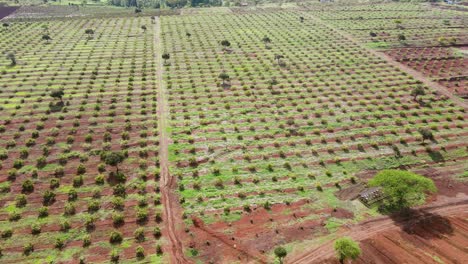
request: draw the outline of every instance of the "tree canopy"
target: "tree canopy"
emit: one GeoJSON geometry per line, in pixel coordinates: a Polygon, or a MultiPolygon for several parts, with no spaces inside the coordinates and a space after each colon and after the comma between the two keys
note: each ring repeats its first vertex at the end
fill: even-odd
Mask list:
{"type": "Polygon", "coordinates": [[[421,96],[425,95],[425,91],[423,87],[419,86],[417,87],[415,87],[411,92],[411,94],[414,98],[414,100],[417,100],[417,96],[421,96]]]}
{"type": "Polygon", "coordinates": [[[374,178],[369,181],[369,186],[377,187],[381,187],[385,197],[384,202],[388,209],[397,211],[411,207],[423,203],[426,197],[426,193],[433,193],[438,190],[432,180],[425,177],[409,171],[397,170],[384,170],[376,174],[374,178]]]}
{"type": "Polygon", "coordinates": [[[62,98],[64,94],[64,91],[62,89],[59,89],[52,91],[50,94],[51,97],[60,99],[62,102],[62,98]]]}
{"type": "Polygon", "coordinates": [[[286,249],[280,246],[280,247],[275,248],[274,253],[278,258],[280,261],[281,264],[283,259],[286,257],[287,253],[286,249]]]}
{"type": "Polygon", "coordinates": [[[340,263],[345,263],[343,262],[347,259],[355,259],[361,254],[361,250],[359,246],[355,241],[348,237],[343,237],[338,239],[337,239],[334,244],[334,248],[340,263]]]}
{"type": "Polygon", "coordinates": [[[231,46],[231,43],[227,40],[222,40],[221,43],[222,46],[227,47],[231,46]]]}
{"type": "Polygon", "coordinates": [[[120,152],[105,152],[103,155],[103,159],[106,164],[108,165],[117,167],[119,163],[123,162],[125,160],[125,156],[124,153],[120,152]]]}

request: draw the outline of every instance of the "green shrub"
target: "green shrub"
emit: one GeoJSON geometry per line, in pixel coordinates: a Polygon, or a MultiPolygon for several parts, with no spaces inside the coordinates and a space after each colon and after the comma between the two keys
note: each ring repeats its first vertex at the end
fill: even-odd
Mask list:
{"type": "Polygon", "coordinates": [[[109,238],[110,243],[115,244],[120,244],[122,242],[123,238],[121,233],[117,231],[113,231],[110,236],[110,240],[109,238]]]}
{"type": "Polygon", "coordinates": [[[22,183],[22,192],[25,193],[30,193],[34,191],[34,186],[32,181],[28,179],[26,180],[22,183]]]}

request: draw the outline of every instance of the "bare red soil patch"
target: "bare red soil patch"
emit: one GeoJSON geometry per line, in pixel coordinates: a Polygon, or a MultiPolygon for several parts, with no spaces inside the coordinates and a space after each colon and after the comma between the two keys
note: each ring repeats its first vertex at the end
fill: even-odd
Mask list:
{"type": "MultiPolygon", "coordinates": [[[[435,215],[411,225],[407,227],[407,230],[395,230],[383,232],[361,242],[362,255],[354,263],[442,263],[465,263],[467,260],[466,248],[468,244],[468,238],[466,235],[468,231],[468,222],[466,218],[468,215],[465,213],[458,216],[442,217],[435,215]]],[[[339,263],[337,259],[331,258],[325,261],[320,261],[320,263],[339,263]]]]}
{"type": "Polygon", "coordinates": [[[274,205],[269,211],[262,208],[253,208],[250,213],[244,213],[239,220],[229,223],[222,220],[216,222],[212,224],[205,224],[199,219],[194,219],[195,225],[190,228],[191,237],[189,242],[190,248],[194,249],[202,254],[198,257],[205,263],[232,263],[232,261],[239,261],[242,263],[261,263],[272,262],[267,258],[266,253],[270,251],[277,245],[310,238],[329,232],[324,227],[326,219],[330,217],[345,218],[353,217],[353,213],[341,208],[334,209],[326,209],[318,211],[314,211],[306,206],[309,202],[308,200],[303,200],[289,205],[278,204],[274,205]],[[305,217],[312,215],[318,216],[317,218],[309,219],[305,217]]]}

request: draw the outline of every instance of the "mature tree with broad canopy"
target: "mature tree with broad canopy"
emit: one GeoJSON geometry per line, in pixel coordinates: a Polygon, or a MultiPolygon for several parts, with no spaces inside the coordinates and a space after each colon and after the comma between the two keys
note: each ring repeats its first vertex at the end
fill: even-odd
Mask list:
{"type": "Polygon", "coordinates": [[[218,76],[222,81],[222,84],[225,85],[225,81],[228,80],[229,80],[230,77],[227,73],[223,72],[218,76]]]}
{"type": "Polygon", "coordinates": [[[62,89],[59,89],[52,91],[50,94],[51,97],[61,99],[59,100],[63,103],[62,97],[64,96],[64,91],[62,89]]]}
{"type": "Polygon", "coordinates": [[[119,173],[119,170],[118,165],[124,161],[126,157],[124,153],[120,152],[104,152],[101,157],[107,165],[113,166],[116,167],[116,172],[119,173]]]}
{"type": "Polygon", "coordinates": [[[385,195],[384,202],[387,208],[393,211],[398,211],[412,207],[424,203],[427,193],[434,193],[438,190],[431,179],[425,177],[409,171],[397,170],[382,170],[374,178],[369,181],[369,186],[376,187],[381,187],[384,195],[385,195]]]}
{"type": "Polygon", "coordinates": [[[361,254],[361,250],[359,246],[355,241],[348,237],[344,237],[337,239],[334,244],[334,248],[340,263],[345,263],[343,262],[347,259],[351,259],[355,260],[361,254]]]}

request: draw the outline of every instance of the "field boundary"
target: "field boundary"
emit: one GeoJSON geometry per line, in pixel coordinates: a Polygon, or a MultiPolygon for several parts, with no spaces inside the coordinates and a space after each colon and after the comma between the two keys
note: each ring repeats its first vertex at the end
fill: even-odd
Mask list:
{"type": "Polygon", "coordinates": [[[154,34],[154,38],[156,49],[155,59],[157,66],[158,92],[157,102],[158,104],[158,116],[157,114],[159,131],[160,182],[161,199],[164,209],[163,219],[164,219],[169,244],[171,263],[191,263],[185,257],[183,251],[183,246],[181,241],[177,223],[179,218],[177,212],[180,212],[178,200],[174,191],[177,186],[173,176],[171,176],[169,171],[168,150],[169,141],[168,132],[168,106],[167,93],[163,78],[163,62],[161,56],[163,52],[160,35],[161,35],[161,23],[159,17],[155,17],[154,34]]]}

